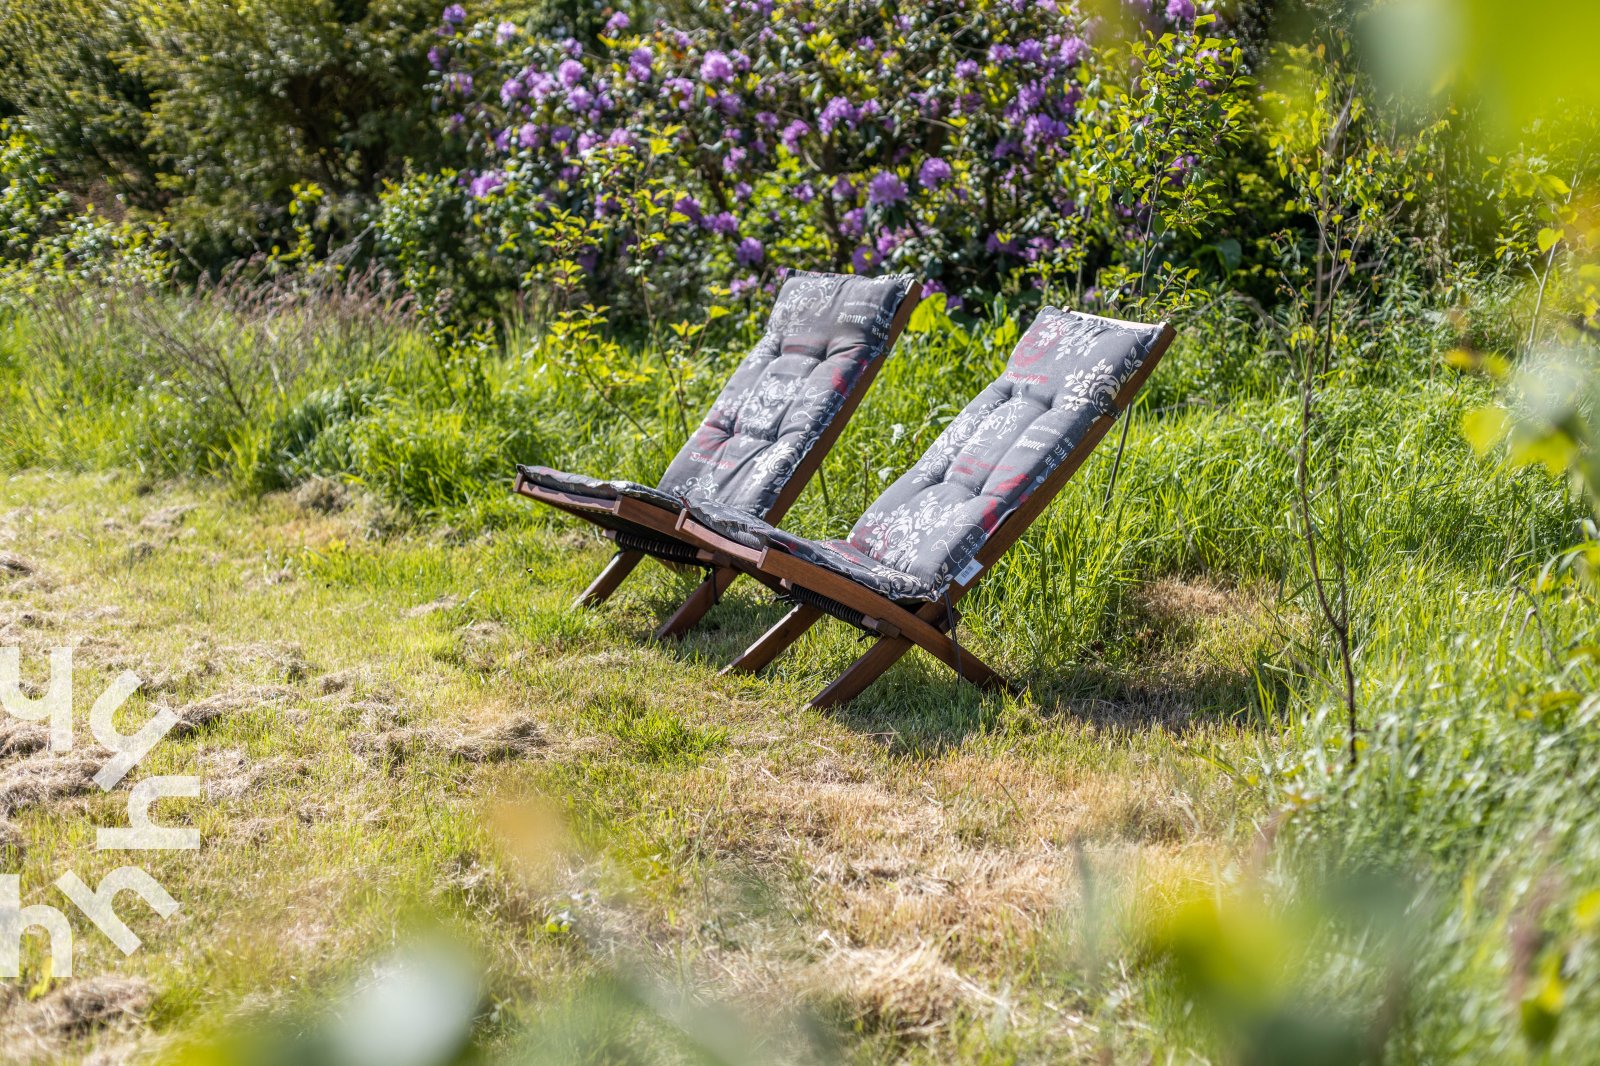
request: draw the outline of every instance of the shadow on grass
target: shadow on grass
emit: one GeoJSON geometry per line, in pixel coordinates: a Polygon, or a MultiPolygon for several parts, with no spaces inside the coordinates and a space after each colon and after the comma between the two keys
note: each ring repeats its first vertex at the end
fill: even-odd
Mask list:
{"type": "MultiPolygon", "coordinates": [[[[737,657],[790,610],[790,605],[777,600],[748,578],[741,576],[689,633],[680,638],[661,642],[660,647],[678,659],[704,662],[719,668],[737,657]]],[[[637,619],[632,619],[634,636],[641,642],[651,641],[656,627],[665,621],[696,589],[704,577],[704,571],[690,571],[654,589],[640,603],[641,610],[637,619]]]]}
{"type": "MultiPolygon", "coordinates": [[[[1269,664],[1280,646],[1259,605],[1215,586],[1164,579],[1132,587],[1095,630],[1104,635],[1077,648],[1059,647],[1027,653],[983,643],[973,648],[1023,690],[1021,697],[975,689],[924,652],[914,648],[851,704],[829,712],[851,729],[883,740],[896,752],[919,757],[936,756],[975,735],[1032,732],[1070,721],[1116,732],[1162,731],[1179,736],[1222,723],[1245,728],[1264,728],[1284,699],[1285,685],[1269,664]]],[[[719,667],[735,658],[791,608],[742,578],[686,637],[660,645],[675,658],[719,667]]],[[[843,624],[827,618],[768,671],[766,676],[802,684],[805,691],[818,692],[871,645],[843,624]]],[[[628,604],[628,633],[642,643],[698,584],[698,570],[650,586],[628,604]]]]}
{"type": "Polygon", "coordinates": [[[1288,694],[1282,672],[1272,667],[1288,640],[1266,595],[1200,577],[1168,577],[1130,586],[1110,603],[1086,642],[1028,650],[985,642],[975,649],[1023,691],[1020,697],[977,691],[922,651],[911,652],[853,703],[837,712],[841,720],[865,732],[888,737],[896,747],[911,753],[938,753],[977,733],[1034,731],[1070,721],[1120,733],[1161,731],[1179,736],[1221,723],[1251,729],[1267,728],[1288,694]]]}
{"type": "Polygon", "coordinates": [[[1011,675],[1025,688],[1021,697],[982,691],[955,679],[943,665],[917,654],[918,661],[902,661],[853,703],[830,712],[851,728],[885,739],[897,752],[916,757],[936,756],[979,734],[1031,734],[1070,721],[1117,733],[1163,731],[1178,737],[1222,722],[1249,728],[1264,728],[1267,720],[1260,711],[1255,678],[1249,674],[1215,675],[1168,683],[1152,683],[1138,668],[1078,667],[1039,671],[1029,676],[1011,675]]]}

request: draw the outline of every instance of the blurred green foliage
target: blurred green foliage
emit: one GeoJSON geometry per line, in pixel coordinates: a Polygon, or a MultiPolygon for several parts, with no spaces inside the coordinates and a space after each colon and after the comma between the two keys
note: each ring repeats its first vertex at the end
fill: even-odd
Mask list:
{"type": "MultiPolygon", "coordinates": [[[[181,275],[215,274],[234,261],[280,255],[310,238],[302,257],[380,258],[424,302],[466,329],[529,301],[536,310],[550,305],[537,236],[545,203],[546,180],[508,172],[508,185],[481,199],[468,191],[485,146],[452,126],[448,94],[440,95],[428,52],[442,46],[435,0],[268,0],[262,3],[28,0],[1,11],[0,113],[48,159],[51,188],[79,215],[92,206],[101,218],[159,234],[181,275]],[[290,209],[310,186],[321,192],[298,219],[290,209]]],[[[1581,66],[1547,49],[1537,70],[1503,67],[1473,78],[1461,73],[1503,31],[1513,44],[1527,35],[1501,27],[1493,5],[1416,0],[1371,5],[1345,0],[1251,0],[1191,33],[1095,41],[1098,66],[1075,106],[1070,164],[1056,168],[1048,188],[1082,210],[1055,228],[1041,224],[1034,202],[984,222],[1009,241],[1054,241],[1059,251],[1022,267],[962,235],[969,211],[921,220],[893,264],[957,282],[1009,270],[1010,280],[978,285],[1026,301],[1042,286],[1051,298],[1137,309],[1132,294],[1240,292],[1268,307],[1284,301],[1283,262],[1314,240],[1315,216],[1283,170],[1279,70],[1355,86],[1363,119],[1351,130],[1353,159],[1369,148],[1405,152],[1405,183],[1368,179],[1385,224],[1372,243],[1387,250],[1386,277],[1401,271],[1424,285],[1449,286],[1464,273],[1522,270],[1552,219],[1536,217],[1552,186],[1522,173],[1570,179],[1569,158],[1505,130],[1524,130],[1538,99],[1586,100],[1581,66]],[[1535,84],[1498,122],[1487,102],[1496,83],[1535,84]],[[1191,179],[1167,181],[1174,164],[1191,179]]],[[[611,268],[629,243],[610,225],[595,243],[600,272],[588,278],[590,301],[618,306],[645,291],[660,304],[698,305],[707,282],[732,277],[734,245],[702,240],[679,220],[643,275],[611,268]]],[[[779,266],[848,266],[850,251],[787,193],[802,173],[773,164],[742,211],[763,228],[766,256],[755,276],[767,282],[779,266]]],[[[492,2],[465,13],[483,43],[511,24],[529,57],[562,54],[568,34],[599,57],[601,28],[612,9],[588,2],[492,2]]],[[[639,163],[676,194],[720,178],[723,150],[658,152],[641,142],[639,163]]],[[[853,74],[845,43],[834,41],[817,72],[786,71],[824,92],[880,92],[853,74]]],[[[637,30],[658,15],[694,31],[716,32],[720,16],[699,5],[657,5],[633,11],[637,30]]],[[[505,64],[487,43],[467,58],[489,96],[467,109],[500,107],[491,97],[505,64]]],[[[614,164],[587,154],[575,159],[574,195],[617,176],[614,164]]],[[[938,34],[908,42],[937,65],[938,34]]],[[[719,116],[692,140],[720,144],[719,116]]],[[[1568,129],[1585,130],[1579,110],[1564,110],[1568,129]]],[[[682,136],[665,126],[656,135],[675,147],[682,136]]],[[[661,121],[700,121],[675,110],[661,121]]]]}
{"type": "MultiPolygon", "coordinates": [[[[1308,587],[1288,506],[1297,405],[1287,392],[1316,287],[1341,270],[1349,283],[1328,299],[1319,432],[1338,447],[1351,518],[1352,613],[1364,683],[1361,765],[1349,772],[1320,680],[1327,649],[1295,638],[1259,667],[1249,713],[1275,729],[1257,761],[1222,770],[1274,813],[1264,868],[1159,912],[1135,931],[1138,995],[1161,1040],[1228,1063],[1592,1059],[1600,984],[1592,965],[1600,922],[1600,839],[1591,816],[1600,730],[1593,578],[1600,570],[1600,209],[1587,7],[1395,0],[1247,6],[1236,22],[1259,86],[1227,124],[1220,169],[1195,189],[1167,188],[1169,231],[1106,229],[1103,284],[1149,314],[1178,316],[1184,337],[1149,385],[1110,523],[1103,520],[1106,468],[1091,464],[1032,535],[974,595],[964,625],[980,643],[1026,633],[1006,654],[1041,687],[1094,689],[1130,581],[1193,572],[1277,587],[1292,618],[1308,587]],[[1336,127],[1339,166],[1315,165],[1336,127]]],[[[505,492],[511,461],[540,461],[650,481],[756,328],[747,316],[698,311],[704,289],[660,290],[644,266],[610,276],[647,300],[628,321],[608,322],[604,298],[575,283],[582,248],[606,240],[662,248],[673,161],[652,149],[595,153],[581,177],[627,194],[613,219],[534,210],[510,196],[475,200],[433,152],[437,125],[415,78],[437,10],[312,4],[91,8],[53,0],[13,7],[0,156],[0,460],[6,466],[135,467],[149,477],[208,476],[256,493],[327,475],[362,485],[398,514],[470,531],[530,518],[505,492]],[[253,249],[264,265],[185,292],[168,286],[176,260],[201,275],[253,249]],[[372,222],[383,274],[327,255],[372,222]]],[[[927,303],[791,525],[802,534],[834,534],[917,455],[999,363],[1040,296],[1027,278],[961,314],[941,297],[927,303]]],[[[1152,151],[1119,134],[1140,101],[1108,82],[1084,102],[1109,118],[1083,126],[1084,191],[1137,180],[1152,151]]],[[[646,758],[671,763],[723,744],[672,719],[610,714],[608,729],[646,758]]],[[[578,4],[529,18],[584,37],[600,14],[578,4]]],[[[1192,130],[1219,129],[1204,100],[1158,99],[1192,130]]],[[[578,1029],[605,1035],[605,1012],[631,995],[606,985],[578,1029]]],[[[1088,297],[1074,270],[1039,273],[1062,300],[1088,297]]]]}
{"type": "Polygon", "coordinates": [[[282,233],[294,183],[312,181],[327,192],[319,216],[328,240],[342,244],[363,227],[365,207],[384,179],[398,176],[407,158],[427,159],[436,138],[422,90],[430,32],[437,13],[431,0],[273,0],[247,4],[203,0],[186,4],[132,3],[141,45],[126,55],[125,67],[154,88],[147,143],[164,162],[158,185],[175,196],[167,212],[184,245],[204,262],[223,260],[269,246],[282,233]]]}
{"type": "Polygon", "coordinates": [[[57,160],[59,173],[80,202],[94,203],[117,217],[126,211],[163,216],[191,266],[214,270],[234,259],[268,251],[288,230],[287,208],[296,182],[317,182],[329,195],[320,210],[323,242],[343,243],[366,226],[364,214],[383,180],[399,176],[407,159],[427,160],[437,137],[425,90],[426,53],[438,10],[431,0],[273,0],[245,5],[207,0],[182,4],[135,0],[91,4],[75,0],[8,4],[0,28],[8,43],[0,105],[22,116],[31,134],[57,160]]]}

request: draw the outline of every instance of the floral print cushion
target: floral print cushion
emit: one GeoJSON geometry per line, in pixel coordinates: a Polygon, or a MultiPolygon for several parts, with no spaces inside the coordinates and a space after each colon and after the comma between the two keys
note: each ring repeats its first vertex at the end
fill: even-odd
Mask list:
{"type": "Polygon", "coordinates": [[[874,278],[796,272],[783,282],[764,334],[731,377],[698,430],[670,464],[659,485],[662,493],[689,501],[711,500],[758,517],[767,514],[781,490],[854,390],[865,369],[886,351],[892,321],[914,282],[908,274],[874,278]]]}
{"type": "Polygon", "coordinates": [[[1018,343],[1001,375],[958,414],[918,462],[873,503],[844,540],[810,541],[759,523],[744,522],[733,534],[726,514],[709,513],[709,524],[742,543],[778,548],[843,575],[901,603],[937,600],[953,582],[971,581],[973,557],[999,524],[1028,498],[1077,446],[1095,420],[1116,415],[1115,395],[1144,362],[1159,333],[1159,327],[1138,326],[1046,307],[1018,343]]]}
{"type": "Polygon", "coordinates": [[[777,533],[777,528],[765,521],[746,512],[725,506],[709,500],[699,500],[689,503],[688,509],[695,520],[736,543],[758,550],[766,547],[769,535],[777,533]]]}
{"type": "Polygon", "coordinates": [[[1116,416],[1115,395],[1143,364],[1160,333],[1159,327],[1135,325],[1048,307],[1041,311],[1012,352],[1004,371],[949,424],[919,461],[872,504],[846,538],[851,547],[893,572],[908,574],[938,594],[952,581],[966,583],[973,575],[965,572],[977,551],[1004,519],[1030,496],[1076,447],[1097,419],[1116,416]]]}
{"type": "Polygon", "coordinates": [[[518,465],[517,470],[524,480],[545,488],[576,495],[611,501],[621,496],[628,496],[676,512],[680,507],[678,499],[655,488],[624,480],[603,480],[541,466],[518,465]]]}
{"type": "Polygon", "coordinates": [[[707,501],[701,501],[690,505],[692,516],[703,525],[737,543],[756,549],[774,547],[845,576],[892,599],[908,600],[937,598],[938,592],[928,594],[922,583],[910,575],[897,572],[873,560],[842,540],[814,541],[788,533],[746,513],[707,501]]]}

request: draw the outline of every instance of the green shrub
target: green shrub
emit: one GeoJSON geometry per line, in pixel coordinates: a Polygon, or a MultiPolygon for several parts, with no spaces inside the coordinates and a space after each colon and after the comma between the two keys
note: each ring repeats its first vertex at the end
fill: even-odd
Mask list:
{"type": "Polygon", "coordinates": [[[422,87],[435,5],[427,0],[377,0],[353,4],[328,0],[272,0],[248,5],[204,0],[192,4],[139,4],[140,43],[126,58],[127,68],[159,89],[147,115],[151,139],[181,196],[167,211],[180,241],[204,262],[215,263],[287,242],[286,210],[295,184],[313,180],[329,193],[318,222],[331,246],[348,240],[363,228],[368,209],[383,180],[399,176],[407,158],[427,160],[436,141],[422,87]]]}
{"type": "Polygon", "coordinates": [[[8,42],[0,60],[0,113],[10,110],[20,115],[37,141],[54,156],[62,174],[76,190],[107,189],[125,206],[154,213],[171,201],[174,189],[161,175],[167,168],[150,143],[150,114],[156,88],[131,66],[129,59],[143,44],[140,0],[32,0],[0,7],[0,38],[8,42]]]}
{"type": "Polygon", "coordinates": [[[42,241],[54,234],[70,208],[70,198],[59,187],[47,153],[30,133],[11,121],[0,120],[0,272],[31,258],[42,241]]]}
{"type": "Polygon", "coordinates": [[[397,500],[425,514],[440,514],[466,501],[468,497],[509,479],[510,471],[503,433],[462,411],[422,410],[406,405],[384,408],[349,426],[349,453],[359,481],[384,497],[397,500]]]}
{"type": "Polygon", "coordinates": [[[316,221],[320,252],[346,243],[362,231],[382,182],[401,176],[407,161],[430,162],[438,142],[423,79],[437,6],[424,0],[279,0],[243,5],[212,0],[177,5],[134,0],[92,5],[76,0],[10,5],[1,21],[10,75],[0,89],[0,100],[22,114],[41,145],[55,154],[62,177],[74,191],[103,203],[107,189],[116,195],[115,210],[133,209],[163,217],[186,252],[185,264],[212,270],[291,242],[288,209],[296,183],[316,182],[329,193],[316,221]]]}

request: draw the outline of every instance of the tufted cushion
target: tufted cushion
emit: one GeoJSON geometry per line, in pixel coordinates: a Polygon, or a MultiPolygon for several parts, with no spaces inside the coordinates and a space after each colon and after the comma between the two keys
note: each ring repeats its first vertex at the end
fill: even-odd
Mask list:
{"type": "Polygon", "coordinates": [[[690,510],[697,521],[733,541],[755,549],[775,547],[822,567],[831,569],[894,600],[937,599],[938,592],[928,596],[923,581],[885,566],[841,540],[815,541],[790,534],[748,514],[707,501],[700,501],[691,505],[690,510]]]}
{"type": "Polygon", "coordinates": [[[709,499],[759,517],[766,514],[795,470],[851,394],[863,371],[885,351],[891,324],[913,281],[906,275],[871,277],[799,273],[791,275],[781,288],[765,332],[729,380],[702,424],[668,467],[659,485],[664,493],[690,501],[709,499]]]}
{"type": "Polygon", "coordinates": [[[756,517],[766,515],[800,462],[832,422],[861,379],[862,372],[886,351],[890,325],[914,282],[908,274],[876,278],[797,272],[787,279],[780,290],[764,334],[734,372],[698,430],[670,464],[657,489],[626,480],[602,480],[540,466],[518,466],[523,479],[546,488],[608,501],[623,495],[674,511],[687,502],[714,501],[756,517]]]}
{"type": "MultiPolygon", "coordinates": [[[[1143,363],[1159,333],[1159,327],[1138,326],[1046,307],[1019,341],[1002,374],[956,416],[917,463],[874,502],[843,541],[808,541],[772,528],[739,530],[742,538],[753,538],[831,569],[898,601],[936,600],[951,582],[970,579],[963,571],[998,525],[1036,490],[1082,440],[1095,419],[1115,415],[1114,396],[1143,363]]],[[[710,514],[714,528],[728,525],[726,515],[710,514]]]]}
{"type": "Polygon", "coordinates": [[[675,512],[680,508],[676,498],[657,489],[626,480],[603,480],[541,466],[518,465],[517,469],[525,480],[545,488],[576,495],[611,501],[621,496],[628,496],[675,512]]]}

